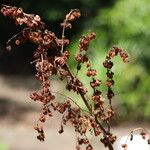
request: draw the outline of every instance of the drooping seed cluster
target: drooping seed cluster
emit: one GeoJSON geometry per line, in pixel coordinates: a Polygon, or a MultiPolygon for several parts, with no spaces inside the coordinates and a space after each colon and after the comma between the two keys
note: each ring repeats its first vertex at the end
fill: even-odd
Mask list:
{"type": "Polygon", "coordinates": [[[24,13],[22,8],[13,7],[9,6],[5,6],[5,4],[3,8],[2,6],[1,13],[3,13],[4,16],[7,16],[14,19],[17,26],[18,25],[25,25],[29,28],[39,29],[43,29],[45,26],[44,22],[42,22],[40,16],[31,14],[28,14],[24,13]]]}
{"type": "Polygon", "coordinates": [[[95,39],[96,35],[94,32],[92,33],[88,34],[90,35],[84,36],[82,37],[79,42],[79,51],[75,56],[75,60],[80,64],[81,63],[88,62],[88,58],[86,52],[89,46],[90,42],[94,39],[95,39]]]}
{"type": "Polygon", "coordinates": [[[107,96],[108,100],[109,98],[109,102],[111,105],[111,101],[114,96],[114,92],[113,92],[112,88],[114,84],[115,83],[113,79],[114,73],[111,69],[112,69],[113,65],[113,63],[111,59],[116,56],[119,55],[120,55],[120,56],[124,63],[128,62],[128,57],[129,57],[127,53],[127,52],[120,48],[114,46],[113,48],[109,50],[107,56],[106,55],[106,59],[103,63],[103,66],[107,69],[106,76],[107,74],[106,86],[108,87],[107,96]]]}
{"type": "Polygon", "coordinates": [[[128,143],[127,145],[128,140],[133,141],[134,137],[134,135],[138,135],[137,134],[141,135],[141,136],[143,140],[147,140],[147,144],[150,144],[150,134],[146,129],[142,128],[135,128],[135,129],[131,131],[129,135],[128,135],[125,143],[121,145],[124,150],[128,150],[128,143]]]}
{"type": "Polygon", "coordinates": [[[36,73],[35,74],[35,78],[39,81],[41,85],[41,89],[33,92],[30,95],[30,97],[33,101],[42,103],[42,108],[41,113],[36,126],[34,128],[38,133],[37,137],[40,141],[44,141],[45,139],[43,124],[47,119],[47,117],[53,117],[52,110],[56,111],[62,114],[62,119],[60,128],[59,133],[63,133],[64,131],[63,127],[69,122],[74,128],[77,135],[77,139],[76,150],[94,150],[86,134],[89,132],[93,133],[96,136],[103,135],[100,138],[102,143],[111,150],[114,150],[112,145],[117,138],[110,132],[109,122],[113,115],[114,115],[114,111],[111,104],[111,100],[114,95],[112,88],[114,84],[113,76],[114,74],[111,70],[113,63],[111,59],[119,53],[124,62],[128,62],[128,56],[126,52],[120,48],[114,47],[108,52],[106,59],[103,64],[107,71],[107,77],[106,86],[108,87],[107,96],[108,100],[109,98],[110,106],[107,108],[104,107],[105,101],[103,97],[102,93],[99,88],[103,82],[97,77],[98,72],[92,67],[87,53],[90,43],[97,36],[94,32],[82,37],[79,41],[79,50],[75,56],[75,59],[77,63],[77,73],[73,75],[68,66],[67,62],[70,56],[69,52],[65,49],[68,44],[69,46],[69,40],[65,38],[65,29],[72,29],[72,22],[77,19],[81,16],[80,11],[76,9],[71,10],[66,16],[62,24],[62,37],[58,38],[54,33],[45,28],[45,26],[41,19],[38,15],[28,14],[24,13],[21,8],[13,7],[4,5],[1,10],[4,16],[8,16],[13,19],[14,19],[17,25],[25,25],[24,29],[9,40],[6,45],[6,48],[9,52],[13,46],[19,45],[25,42],[29,41],[37,46],[33,56],[34,60],[31,64],[35,64],[36,73]],[[56,98],[51,89],[51,77],[57,75],[61,80],[66,79],[66,89],[69,91],[73,91],[81,96],[81,98],[86,106],[86,110],[84,110],[72,99],[65,96],[67,98],[62,102],[58,102],[56,98]],[[89,83],[93,91],[93,92],[89,99],[87,97],[88,92],[86,88],[77,75],[83,64],[85,64],[87,69],[86,73],[87,77],[91,79],[89,83]]]}

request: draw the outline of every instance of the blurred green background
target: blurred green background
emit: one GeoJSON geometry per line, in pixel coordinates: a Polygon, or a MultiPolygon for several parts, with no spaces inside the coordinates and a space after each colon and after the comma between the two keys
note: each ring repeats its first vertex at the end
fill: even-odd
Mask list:
{"type": "MultiPolygon", "coordinates": [[[[119,120],[125,120],[126,117],[134,121],[150,121],[150,45],[150,5],[149,0],[73,0],[44,0],[40,1],[34,0],[26,1],[28,0],[2,0],[1,2],[5,4],[18,6],[23,8],[25,12],[39,14],[47,24],[47,28],[56,33],[58,37],[61,37],[61,30],[59,25],[64,18],[65,14],[69,12],[70,9],[77,8],[81,10],[82,17],[73,24],[73,29],[65,34],[71,41],[71,45],[67,48],[71,53],[70,66],[74,72],[76,64],[72,58],[74,54],[78,49],[78,41],[81,36],[93,31],[97,34],[97,38],[92,43],[89,49],[89,54],[92,61],[93,59],[93,67],[99,70],[100,75],[98,76],[105,81],[105,70],[102,66],[102,63],[109,48],[110,48],[114,45],[124,48],[130,55],[130,63],[124,65],[119,58],[114,59],[115,63],[115,67],[113,69],[115,73],[115,78],[116,82],[114,89],[116,96],[113,100],[116,108],[119,120]]],[[[15,47],[13,51],[9,54],[4,51],[5,43],[10,37],[22,29],[22,27],[16,27],[13,21],[0,15],[0,71],[3,75],[7,74],[28,75],[26,76],[32,75],[34,71],[33,67],[28,63],[33,60],[32,56],[34,51],[34,47],[31,43],[25,44],[23,46],[15,47]]],[[[88,79],[83,78],[83,82],[86,84],[88,79]]],[[[82,76],[84,69],[79,73],[82,76]]]]}

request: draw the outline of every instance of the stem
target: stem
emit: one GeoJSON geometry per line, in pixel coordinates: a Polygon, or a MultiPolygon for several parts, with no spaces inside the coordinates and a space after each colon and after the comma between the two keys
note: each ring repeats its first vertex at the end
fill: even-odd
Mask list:
{"type": "Polygon", "coordinates": [[[90,113],[88,111],[83,109],[71,98],[61,93],[57,92],[53,92],[51,93],[55,93],[67,98],[72,101],[75,105],[83,111],[87,113],[90,113]]]}
{"type": "MultiPolygon", "coordinates": [[[[92,116],[94,116],[96,122],[99,126],[103,132],[104,136],[105,134],[105,137],[108,133],[105,129],[101,124],[98,119],[96,115],[93,114],[92,109],[86,99],[84,95],[85,94],[81,92],[83,91],[78,91],[84,103],[92,116]]],[[[74,77],[70,71],[69,67],[68,67],[66,63],[63,67],[64,69],[68,71],[69,75],[73,81],[74,77]]],[[[107,139],[108,145],[109,150],[114,150],[113,146],[112,145],[112,144],[106,136],[107,139]]]]}
{"type": "Polygon", "coordinates": [[[66,23],[66,19],[65,19],[63,28],[62,33],[62,38],[61,51],[61,55],[63,53],[64,47],[63,41],[65,36],[64,37],[66,23]]]}
{"type": "Polygon", "coordinates": [[[61,55],[63,53],[64,47],[63,41],[65,37],[65,32],[66,26],[68,19],[73,11],[72,9],[67,16],[67,19],[66,17],[63,23],[65,23],[63,25],[62,34],[62,38],[61,51],[61,55]]]}
{"type": "Polygon", "coordinates": [[[42,69],[41,67],[42,74],[42,78],[43,82],[42,80],[43,84],[42,82],[43,85],[44,93],[45,95],[45,90],[44,83],[45,85],[44,72],[44,68],[43,67],[44,63],[43,54],[41,54],[41,58],[42,66],[41,65],[42,69]]]}
{"type": "MultiPolygon", "coordinates": [[[[107,131],[105,129],[98,120],[98,119],[95,115],[95,120],[96,122],[99,126],[103,132],[103,133],[106,137],[107,134],[107,131]]],[[[107,137],[108,145],[109,150],[114,150],[114,149],[111,142],[110,142],[108,138],[107,137]]]]}
{"type": "MultiPolygon", "coordinates": [[[[81,97],[84,102],[90,113],[91,114],[92,114],[92,110],[84,95],[81,90],[80,92],[79,90],[79,93],[81,97]]],[[[69,67],[68,67],[66,63],[63,67],[64,69],[68,71],[69,75],[73,81],[74,77],[70,71],[69,67]]]]}
{"type": "Polygon", "coordinates": [[[139,130],[144,131],[150,136],[150,133],[148,132],[149,131],[143,128],[139,127],[140,128],[136,128],[132,130],[129,134],[126,139],[125,144],[127,144],[129,137],[135,133],[137,131],[141,131],[139,130]]]}
{"type": "MultiPolygon", "coordinates": [[[[104,135],[107,135],[107,131],[105,129],[101,124],[98,119],[97,116],[95,116],[93,112],[91,107],[85,97],[83,92],[80,90],[78,91],[84,103],[89,111],[89,113],[93,116],[94,116],[96,122],[99,126],[103,132],[104,135]]],[[[62,33],[62,40],[61,51],[60,51],[62,55],[64,48],[64,46],[63,41],[65,36],[64,33],[65,35],[65,30],[66,24],[68,20],[67,20],[70,15],[71,14],[73,10],[72,9],[68,15],[68,16],[64,21],[64,23],[62,33]]],[[[77,76],[74,77],[69,68],[67,64],[66,64],[61,68],[64,68],[67,72],[68,70],[68,73],[72,80],[77,76]]],[[[114,149],[111,142],[110,142],[108,138],[107,137],[108,145],[109,150],[114,150],[114,149]]]]}

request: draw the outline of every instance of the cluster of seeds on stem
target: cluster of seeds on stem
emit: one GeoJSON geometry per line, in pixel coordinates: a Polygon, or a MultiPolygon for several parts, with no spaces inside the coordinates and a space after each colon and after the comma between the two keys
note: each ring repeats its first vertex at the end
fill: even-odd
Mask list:
{"type": "Polygon", "coordinates": [[[45,26],[44,22],[42,22],[40,16],[31,14],[28,14],[24,13],[22,8],[13,7],[4,5],[3,6],[1,10],[1,14],[2,12],[4,16],[8,16],[14,19],[17,26],[18,25],[23,25],[23,24],[30,28],[39,29],[43,29],[45,26]]]}
{"type": "Polygon", "coordinates": [[[93,150],[93,148],[87,136],[86,137],[87,132],[93,133],[96,136],[103,135],[103,138],[100,137],[102,143],[111,150],[114,150],[112,145],[117,138],[110,132],[110,128],[109,124],[110,118],[114,115],[114,111],[111,104],[111,100],[114,95],[112,88],[114,84],[113,76],[114,74],[111,70],[113,63],[111,59],[119,53],[124,62],[128,62],[128,56],[126,52],[120,48],[114,47],[109,51],[103,64],[107,71],[107,77],[106,86],[108,87],[107,96],[111,105],[107,109],[103,106],[105,102],[101,92],[98,87],[101,85],[102,81],[97,78],[97,71],[92,67],[87,53],[90,43],[97,36],[94,32],[82,37],[79,41],[79,52],[75,55],[75,59],[77,63],[77,71],[75,75],[73,75],[69,68],[67,64],[70,55],[65,46],[69,45],[69,40],[65,38],[65,29],[72,29],[72,22],[77,19],[81,16],[80,11],[76,9],[71,10],[66,16],[64,20],[61,24],[62,30],[62,37],[58,38],[54,33],[45,28],[45,24],[41,20],[41,18],[37,15],[24,13],[22,8],[20,8],[3,5],[1,11],[5,17],[7,16],[15,20],[16,25],[25,25],[24,29],[9,40],[6,45],[6,50],[10,51],[14,45],[19,45],[25,42],[29,41],[37,46],[33,56],[34,60],[30,64],[34,64],[36,69],[35,78],[39,81],[41,85],[41,89],[33,92],[30,95],[30,97],[33,101],[42,103],[42,107],[40,116],[34,129],[39,133],[37,137],[40,141],[44,141],[45,139],[43,124],[47,119],[47,117],[53,117],[52,111],[56,111],[62,114],[62,119],[60,127],[59,133],[63,133],[64,131],[63,127],[69,122],[71,123],[74,128],[77,135],[77,139],[76,150],[82,150],[83,148],[87,150],[93,150]],[[70,98],[65,95],[66,99],[62,102],[58,102],[56,98],[51,89],[51,77],[57,75],[62,80],[66,79],[66,89],[69,91],[73,91],[79,95],[83,101],[86,107],[86,110],[84,110],[79,106],[77,102],[70,98]],[[77,75],[83,64],[86,64],[87,69],[86,74],[91,80],[89,83],[93,91],[89,101],[87,97],[88,92],[86,88],[77,75]]]}

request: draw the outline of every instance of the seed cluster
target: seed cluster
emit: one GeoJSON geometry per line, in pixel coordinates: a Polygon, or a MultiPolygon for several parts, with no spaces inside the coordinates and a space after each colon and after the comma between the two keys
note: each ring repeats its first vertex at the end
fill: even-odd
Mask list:
{"type": "Polygon", "coordinates": [[[76,9],[72,9],[66,16],[63,22],[62,24],[61,22],[61,25],[63,28],[70,29],[72,28],[72,26],[71,22],[77,19],[81,16],[80,11],[81,10],[76,9]]]}
{"type": "Polygon", "coordinates": [[[134,137],[134,134],[138,135],[137,134],[141,135],[141,136],[143,140],[147,140],[147,144],[150,144],[150,134],[146,129],[142,128],[135,128],[135,129],[131,131],[129,135],[128,135],[125,143],[121,145],[124,150],[127,150],[128,148],[128,144],[127,146],[128,139],[131,141],[133,141],[134,137]]]}
{"type": "Polygon", "coordinates": [[[1,13],[3,13],[4,16],[7,16],[14,19],[17,26],[18,25],[25,25],[30,28],[39,29],[43,29],[45,26],[44,22],[42,22],[40,16],[36,15],[28,14],[24,13],[22,8],[13,7],[9,6],[4,6],[3,8],[2,6],[1,13]]]}
{"type": "Polygon", "coordinates": [[[33,101],[42,103],[42,108],[40,116],[34,129],[38,132],[37,138],[41,141],[45,140],[43,125],[48,117],[53,117],[53,111],[57,111],[57,112],[62,114],[62,119],[60,128],[59,132],[60,134],[64,132],[63,128],[68,122],[72,124],[77,134],[76,150],[94,150],[86,134],[89,132],[96,136],[100,136],[101,142],[110,150],[114,150],[112,145],[117,138],[110,132],[110,127],[109,122],[114,114],[113,108],[111,104],[112,98],[114,95],[112,88],[114,84],[113,78],[114,74],[111,70],[113,66],[113,62],[111,60],[113,57],[119,54],[124,62],[128,62],[128,56],[126,52],[120,48],[114,47],[109,51],[103,64],[107,71],[106,75],[107,77],[106,86],[108,87],[107,96],[109,100],[109,107],[105,108],[104,106],[105,102],[105,98],[99,88],[103,82],[97,76],[98,72],[92,66],[88,57],[87,52],[91,41],[95,39],[96,35],[94,32],[82,37],[79,41],[79,50],[74,58],[77,63],[77,71],[75,75],[71,72],[68,66],[67,62],[70,56],[69,51],[66,50],[66,46],[69,45],[69,40],[65,36],[65,29],[72,29],[72,22],[77,19],[81,16],[80,11],[76,9],[71,10],[66,16],[64,20],[61,24],[62,28],[62,37],[58,38],[54,33],[45,28],[45,26],[41,19],[38,15],[28,14],[24,13],[22,8],[7,6],[3,5],[1,11],[3,15],[14,19],[17,25],[24,25],[25,27],[23,30],[14,36],[7,42],[6,46],[6,50],[10,51],[12,48],[12,46],[16,46],[28,41],[29,41],[36,45],[36,49],[33,56],[34,60],[31,64],[34,64],[36,69],[35,78],[39,81],[41,85],[41,89],[35,91],[30,94],[30,97],[33,101]],[[73,100],[67,96],[63,102],[58,102],[55,95],[51,89],[51,77],[56,75],[62,80],[66,80],[66,89],[69,91],[73,91],[79,95],[80,95],[86,107],[86,110],[84,110],[73,100]],[[87,98],[88,91],[85,87],[81,80],[77,77],[78,73],[82,66],[82,65],[86,65],[86,76],[90,78],[90,85],[93,92],[91,96],[87,98]]]}
{"type": "Polygon", "coordinates": [[[103,63],[103,66],[107,69],[106,76],[107,76],[106,85],[108,87],[107,96],[108,100],[109,98],[109,102],[111,105],[111,101],[114,95],[114,93],[112,89],[112,87],[114,84],[115,83],[113,79],[114,73],[115,72],[111,71],[112,67],[113,67],[113,63],[111,59],[119,54],[124,63],[128,62],[128,57],[129,57],[127,53],[122,49],[115,46],[113,47],[111,47],[113,48],[109,50],[107,56],[106,55],[106,59],[103,63]]]}

